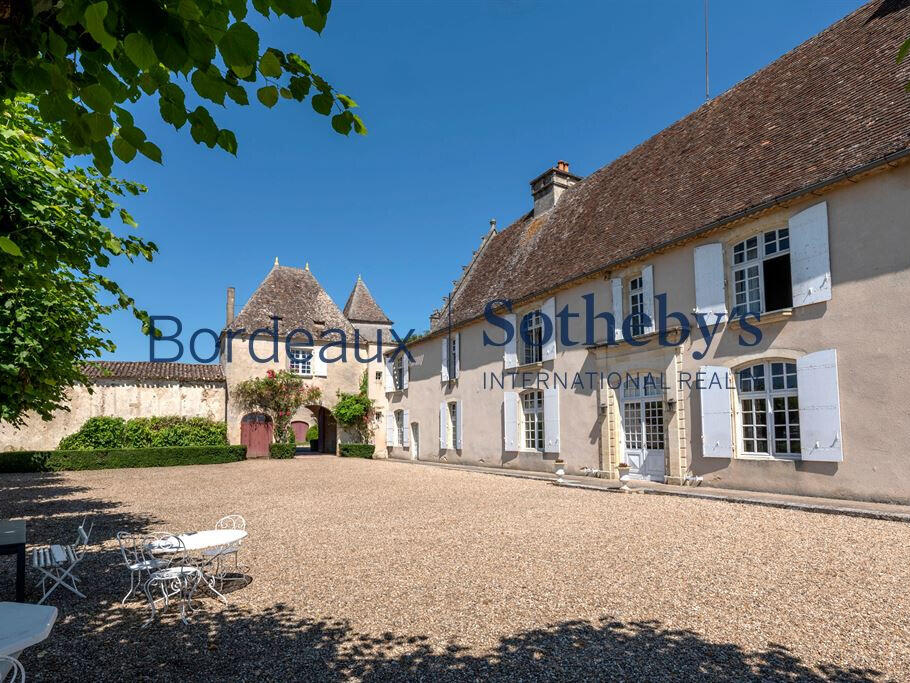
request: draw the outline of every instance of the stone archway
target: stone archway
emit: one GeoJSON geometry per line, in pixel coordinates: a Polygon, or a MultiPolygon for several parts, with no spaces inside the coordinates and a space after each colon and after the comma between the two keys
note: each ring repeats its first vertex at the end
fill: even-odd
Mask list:
{"type": "Polygon", "coordinates": [[[308,407],[314,415],[318,429],[317,452],[335,454],[337,446],[337,424],[335,419],[330,410],[322,406],[313,405],[308,407]]]}

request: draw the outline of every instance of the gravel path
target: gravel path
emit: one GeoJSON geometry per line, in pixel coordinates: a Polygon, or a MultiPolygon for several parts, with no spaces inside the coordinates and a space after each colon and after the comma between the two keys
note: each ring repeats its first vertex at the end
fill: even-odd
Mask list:
{"type": "MultiPolygon", "coordinates": [[[[313,457],[286,461],[255,461],[213,466],[0,476],[0,517],[28,518],[30,543],[69,540],[83,515],[96,514],[93,554],[83,563],[89,599],[54,594],[61,617],[47,642],[27,650],[22,659],[32,679],[333,680],[362,679],[491,680],[910,680],[910,525],[672,497],[625,495],[562,489],[541,482],[385,462],[313,457]],[[139,628],[148,611],[140,601],[119,606],[129,578],[117,562],[115,531],[208,529],[227,512],[245,516],[250,534],[240,554],[253,582],[229,594],[228,608],[208,598],[200,601],[190,626],[180,625],[173,610],[146,631],[139,628]]],[[[11,596],[14,563],[0,558],[0,591],[11,596]]]]}

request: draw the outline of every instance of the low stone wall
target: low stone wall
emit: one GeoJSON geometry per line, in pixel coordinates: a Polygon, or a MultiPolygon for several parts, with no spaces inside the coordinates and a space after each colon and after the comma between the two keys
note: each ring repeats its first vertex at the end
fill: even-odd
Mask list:
{"type": "Polygon", "coordinates": [[[7,423],[0,422],[0,451],[55,449],[62,438],[77,431],[88,418],[98,416],[121,417],[125,419],[171,415],[186,417],[203,417],[219,421],[225,421],[225,386],[223,382],[204,383],[169,381],[125,380],[101,380],[94,383],[91,394],[86,387],[75,387],[70,391],[69,411],[57,411],[51,421],[44,421],[35,415],[28,416],[25,426],[18,429],[7,423]]]}

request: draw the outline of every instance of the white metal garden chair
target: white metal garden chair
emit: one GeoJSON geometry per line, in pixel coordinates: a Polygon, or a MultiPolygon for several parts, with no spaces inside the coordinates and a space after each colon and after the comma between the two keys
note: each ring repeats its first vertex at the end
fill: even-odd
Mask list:
{"type": "MultiPolygon", "coordinates": [[[[202,554],[206,561],[210,563],[214,562],[216,569],[215,574],[219,577],[223,576],[221,569],[223,560],[233,554],[235,561],[235,570],[239,569],[238,554],[241,544],[241,540],[234,543],[204,550],[202,554]]],[[[232,514],[221,518],[215,524],[215,529],[229,529],[246,530],[246,521],[240,514],[232,514]]]]}
{"type": "Polygon", "coordinates": [[[14,657],[6,655],[0,655],[0,683],[25,683],[26,677],[24,667],[18,659],[14,657]]]}
{"type": "Polygon", "coordinates": [[[42,574],[40,581],[42,596],[37,604],[42,604],[54,591],[58,586],[62,586],[82,598],[86,597],[77,586],[80,577],[75,573],[75,569],[85,556],[91,532],[93,527],[93,523],[86,529],[87,517],[78,528],[76,543],[69,545],[52,545],[35,549],[32,554],[32,566],[42,574]],[[47,588],[48,580],[52,582],[51,588],[47,588]]]}
{"type": "Polygon", "coordinates": [[[167,563],[152,555],[147,556],[143,551],[143,543],[144,537],[130,532],[117,532],[117,540],[124,563],[130,574],[130,589],[122,600],[122,604],[142,589],[144,584],[153,572],[164,567],[167,563]]]}
{"type": "Polygon", "coordinates": [[[166,532],[156,532],[145,537],[140,546],[145,560],[153,560],[167,564],[152,572],[145,583],[144,588],[152,614],[143,625],[144,629],[154,621],[157,611],[155,605],[156,600],[163,599],[165,606],[169,605],[171,597],[179,596],[181,612],[180,616],[184,624],[188,624],[187,611],[192,611],[192,597],[203,576],[202,570],[192,563],[184,543],[177,535],[166,532]],[[152,594],[156,589],[160,589],[162,598],[153,598],[152,594]]]}

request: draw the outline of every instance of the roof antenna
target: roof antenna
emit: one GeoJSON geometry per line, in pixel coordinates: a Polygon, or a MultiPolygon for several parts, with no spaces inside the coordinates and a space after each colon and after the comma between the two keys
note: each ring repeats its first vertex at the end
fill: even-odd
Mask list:
{"type": "Polygon", "coordinates": [[[708,27],[708,4],[709,0],[704,0],[704,22],[705,44],[705,98],[706,102],[710,100],[709,87],[709,50],[708,27]]]}

